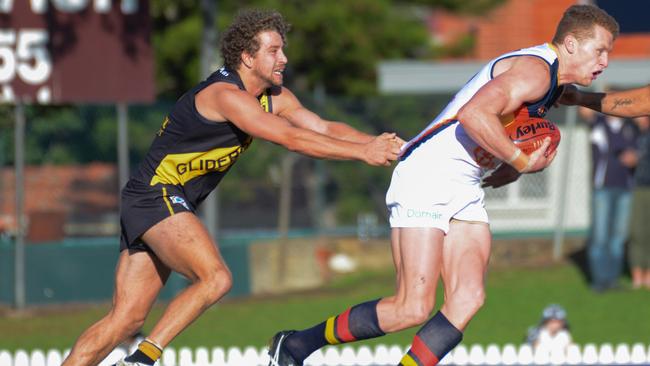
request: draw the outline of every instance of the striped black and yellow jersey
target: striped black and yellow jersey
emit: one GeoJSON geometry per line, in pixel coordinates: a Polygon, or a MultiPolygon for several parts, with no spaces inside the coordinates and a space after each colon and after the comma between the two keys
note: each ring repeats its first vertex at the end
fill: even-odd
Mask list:
{"type": "MultiPolygon", "coordinates": [[[[200,115],[195,106],[195,95],[211,84],[223,82],[237,85],[242,90],[246,90],[243,83],[237,72],[222,67],[186,93],[178,100],[158,131],[144,160],[131,178],[141,186],[145,184],[152,187],[161,185],[183,193],[188,203],[195,209],[218,184],[242,153],[248,148],[252,141],[252,137],[240,129],[230,121],[222,122],[211,121],[200,115]]],[[[263,108],[268,112],[272,112],[270,91],[268,90],[258,97],[263,108]]]]}

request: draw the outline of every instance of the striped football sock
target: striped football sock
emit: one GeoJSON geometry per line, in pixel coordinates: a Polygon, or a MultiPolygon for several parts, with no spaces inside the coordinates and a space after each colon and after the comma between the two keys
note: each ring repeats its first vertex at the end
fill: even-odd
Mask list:
{"type": "Polygon", "coordinates": [[[152,365],[161,357],[162,353],[162,348],[154,342],[148,339],[144,339],[138,346],[138,349],[131,355],[125,358],[125,361],[142,363],[140,364],[152,365]]]}
{"type": "Polygon", "coordinates": [[[441,359],[461,341],[463,335],[441,312],[437,312],[416,334],[410,349],[404,357],[400,360],[399,366],[433,366],[438,364],[441,359]]]}
{"type": "Polygon", "coordinates": [[[355,305],[338,316],[333,316],[326,321],[315,326],[292,334],[288,336],[285,343],[287,350],[294,358],[299,363],[303,362],[310,354],[326,345],[345,343],[382,336],[385,334],[379,327],[376,308],[379,299],[355,305]]]}

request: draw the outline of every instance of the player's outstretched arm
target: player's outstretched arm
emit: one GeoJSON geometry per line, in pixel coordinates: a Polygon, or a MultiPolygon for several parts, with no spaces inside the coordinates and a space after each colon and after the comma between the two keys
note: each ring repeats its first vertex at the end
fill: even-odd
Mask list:
{"type": "MultiPolygon", "coordinates": [[[[345,123],[337,121],[331,121],[323,119],[318,115],[310,110],[304,107],[292,92],[283,86],[281,94],[274,98],[274,106],[276,106],[278,111],[278,115],[285,118],[295,126],[308,129],[328,136],[334,138],[357,143],[369,143],[378,136],[371,135],[361,131],[345,123]]],[[[403,140],[395,135],[396,142],[401,145],[405,143],[403,140]]]]}
{"type": "Polygon", "coordinates": [[[574,85],[566,85],[562,94],[558,100],[559,103],[567,105],[581,105],[600,112],[621,117],[636,117],[650,115],[650,85],[643,87],[622,91],[616,91],[605,93],[579,91],[574,85]]]}
{"type": "Polygon", "coordinates": [[[243,91],[232,89],[218,90],[212,99],[214,108],[226,119],[234,123],[238,127],[252,136],[270,141],[283,146],[292,151],[319,158],[347,160],[359,160],[375,166],[383,165],[388,166],[399,155],[399,146],[396,142],[394,134],[383,134],[365,143],[351,142],[330,137],[322,133],[316,132],[309,129],[295,126],[286,119],[266,112],[262,109],[256,99],[243,91]]]}

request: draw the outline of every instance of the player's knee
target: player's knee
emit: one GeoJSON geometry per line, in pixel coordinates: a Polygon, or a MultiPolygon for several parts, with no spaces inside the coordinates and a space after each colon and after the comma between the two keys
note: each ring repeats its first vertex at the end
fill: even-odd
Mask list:
{"type": "Polygon", "coordinates": [[[402,318],[405,327],[409,327],[416,326],[422,324],[428,320],[431,315],[434,305],[434,303],[430,301],[412,301],[405,305],[402,312],[403,316],[402,318]]]}
{"type": "Polygon", "coordinates": [[[145,316],[139,316],[131,312],[127,312],[120,315],[113,313],[110,323],[114,326],[117,333],[119,337],[124,338],[136,333],[138,331],[144,326],[145,320],[145,316]]]}
{"type": "Polygon", "coordinates": [[[129,337],[135,334],[143,328],[145,322],[144,319],[136,319],[125,325],[127,326],[123,329],[124,333],[122,334],[122,338],[129,337]]]}
{"type": "Polygon", "coordinates": [[[210,275],[206,280],[207,296],[208,302],[213,303],[217,301],[229,291],[232,287],[233,280],[231,272],[227,268],[224,268],[213,271],[210,275]]]}
{"type": "Polygon", "coordinates": [[[228,293],[232,287],[233,283],[233,279],[231,273],[227,268],[220,272],[222,272],[220,276],[219,281],[218,288],[222,295],[228,293]]]}
{"type": "Polygon", "coordinates": [[[486,295],[483,286],[477,286],[475,287],[468,287],[458,290],[453,296],[454,298],[452,302],[453,304],[457,304],[458,308],[461,309],[469,315],[475,314],[484,304],[486,295]]]}

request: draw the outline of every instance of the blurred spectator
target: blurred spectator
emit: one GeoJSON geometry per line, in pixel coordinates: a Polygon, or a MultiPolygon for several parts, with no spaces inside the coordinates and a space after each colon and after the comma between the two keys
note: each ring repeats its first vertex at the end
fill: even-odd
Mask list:
{"type": "Polygon", "coordinates": [[[623,265],[624,245],[629,233],[629,223],[631,200],[631,190],[633,185],[634,169],[637,163],[636,141],[638,132],[637,128],[632,120],[601,114],[586,108],[580,108],[580,114],[591,126],[590,138],[592,147],[593,175],[592,212],[591,234],[588,249],[589,268],[592,288],[596,293],[619,287],[618,281],[623,265]]]}
{"type": "Polygon", "coordinates": [[[566,318],[567,314],[564,308],[556,304],[551,304],[544,309],[541,320],[538,325],[529,329],[527,338],[527,342],[533,347],[535,351],[540,350],[545,350],[552,353],[558,351],[566,352],[568,346],[573,343],[569,328],[568,322],[566,318]]]}
{"type": "Polygon", "coordinates": [[[640,134],[638,140],[638,149],[639,159],[635,175],[635,186],[633,190],[633,199],[631,219],[630,240],[628,258],[632,276],[632,284],[633,288],[638,288],[645,287],[650,290],[650,226],[647,221],[650,216],[650,116],[645,116],[634,119],[640,130],[640,134]]]}

